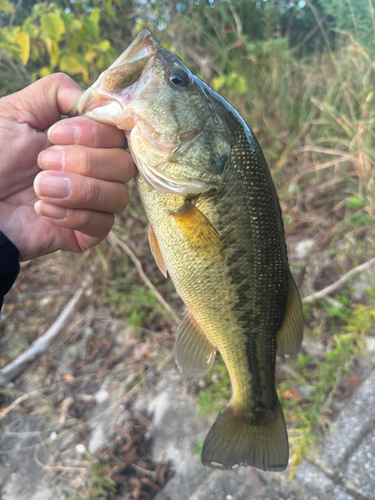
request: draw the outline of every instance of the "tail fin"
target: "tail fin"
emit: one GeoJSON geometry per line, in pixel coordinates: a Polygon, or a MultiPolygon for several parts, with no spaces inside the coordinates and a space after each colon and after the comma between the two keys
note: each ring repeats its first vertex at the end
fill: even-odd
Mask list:
{"type": "Polygon", "coordinates": [[[245,415],[235,412],[230,404],[221,411],[206,437],[202,451],[202,463],[212,468],[229,469],[234,469],[241,465],[246,466],[254,466],[263,470],[276,471],[282,471],[287,467],[289,455],[288,439],[283,412],[278,400],[277,406],[272,417],[267,419],[266,423],[255,425],[249,422],[245,415]]]}

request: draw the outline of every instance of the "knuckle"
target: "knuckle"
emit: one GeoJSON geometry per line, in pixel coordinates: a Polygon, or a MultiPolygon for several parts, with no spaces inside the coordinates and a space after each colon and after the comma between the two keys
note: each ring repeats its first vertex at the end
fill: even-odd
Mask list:
{"type": "Polygon", "coordinates": [[[87,189],[85,193],[86,197],[86,202],[88,206],[93,207],[97,206],[99,204],[101,196],[100,195],[100,190],[98,187],[97,183],[90,179],[88,181],[87,189]]]}
{"type": "Polygon", "coordinates": [[[79,225],[80,229],[82,229],[86,227],[90,227],[93,224],[95,216],[93,211],[89,210],[82,210],[79,215],[80,221],[79,220],[79,225]]]}
{"type": "Polygon", "coordinates": [[[103,136],[102,129],[101,125],[95,122],[91,122],[91,126],[90,135],[91,133],[92,146],[95,148],[100,148],[103,144],[103,136]]]}
{"type": "Polygon", "coordinates": [[[117,202],[114,211],[114,213],[118,213],[125,209],[128,204],[129,199],[129,195],[127,187],[123,184],[118,184],[119,188],[119,193],[117,202]]]}
{"type": "Polygon", "coordinates": [[[46,76],[46,81],[52,85],[57,86],[67,86],[74,80],[66,74],[61,72],[59,72],[46,76]]]}
{"type": "Polygon", "coordinates": [[[86,175],[84,176],[90,175],[91,171],[91,156],[89,150],[86,148],[81,148],[79,152],[78,158],[79,166],[79,171],[81,175],[86,175]]]}
{"type": "Polygon", "coordinates": [[[114,218],[113,214],[106,214],[98,212],[91,210],[82,210],[79,214],[79,223],[77,223],[77,229],[82,230],[91,234],[97,236],[103,237],[108,234],[113,224],[114,218]]]}
{"type": "Polygon", "coordinates": [[[87,149],[80,146],[66,146],[60,149],[64,152],[65,158],[65,164],[63,170],[68,172],[86,176],[90,175],[90,170],[91,160],[90,153],[87,149]]]}

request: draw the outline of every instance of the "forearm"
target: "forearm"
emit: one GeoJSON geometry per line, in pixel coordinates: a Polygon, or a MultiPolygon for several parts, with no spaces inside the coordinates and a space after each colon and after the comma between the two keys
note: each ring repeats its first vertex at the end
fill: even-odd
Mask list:
{"type": "Polygon", "coordinates": [[[4,295],[10,290],[18,275],[20,267],[19,264],[19,259],[20,255],[16,246],[0,231],[0,310],[2,306],[4,295]]]}

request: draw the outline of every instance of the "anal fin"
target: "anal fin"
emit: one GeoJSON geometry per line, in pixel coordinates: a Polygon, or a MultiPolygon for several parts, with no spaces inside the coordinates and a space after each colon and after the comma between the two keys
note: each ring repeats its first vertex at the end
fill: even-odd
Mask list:
{"type": "Polygon", "coordinates": [[[158,241],[154,232],[150,224],[148,227],[148,236],[151,252],[154,258],[159,269],[166,278],[167,278],[167,267],[166,265],[159,246],[158,241]]]}
{"type": "Polygon", "coordinates": [[[219,262],[225,259],[225,255],[224,246],[219,235],[207,217],[197,208],[189,202],[186,202],[181,210],[172,214],[178,226],[189,243],[191,250],[197,254],[203,260],[211,262],[219,262]]]}
{"type": "Polygon", "coordinates": [[[193,316],[187,311],[182,322],[179,327],[175,344],[175,356],[177,365],[180,371],[185,375],[195,377],[201,377],[207,373],[215,360],[216,348],[208,339],[202,331],[193,316]]]}
{"type": "Polygon", "coordinates": [[[303,336],[303,320],[301,299],[293,278],[289,270],[289,290],[285,315],[283,322],[277,334],[277,348],[281,355],[288,355],[293,356],[297,354],[300,349],[303,336]]]}

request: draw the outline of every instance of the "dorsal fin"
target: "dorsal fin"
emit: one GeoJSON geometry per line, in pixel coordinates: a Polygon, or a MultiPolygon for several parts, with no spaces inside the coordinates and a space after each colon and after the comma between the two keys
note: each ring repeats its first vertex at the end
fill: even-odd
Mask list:
{"type": "Polygon", "coordinates": [[[215,360],[216,348],[207,338],[190,312],[186,311],[185,315],[178,329],[177,338],[175,344],[175,356],[177,365],[179,369],[184,375],[196,377],[200,377],[207,373],[215,360]]]}
{"type": "Polygon", "coordinates": [[[285,316],[282,324],[277,334],[277,348],[281,355],[288,355],[293,356],[297,354],[301,346],[303,335],[303,320],[301,299],[293,278],[289,270],[289,289],[285,316]]]}
{"type": "Polygon", "coordinates": [[[148,238],[151,251],[152,254],[154,258],[159,269],[165,277],[166,279],[167,277],[167,267],[166,265],[159,246],[158,241],[154,232],[150,224],[148,227],[148,238]]]}

